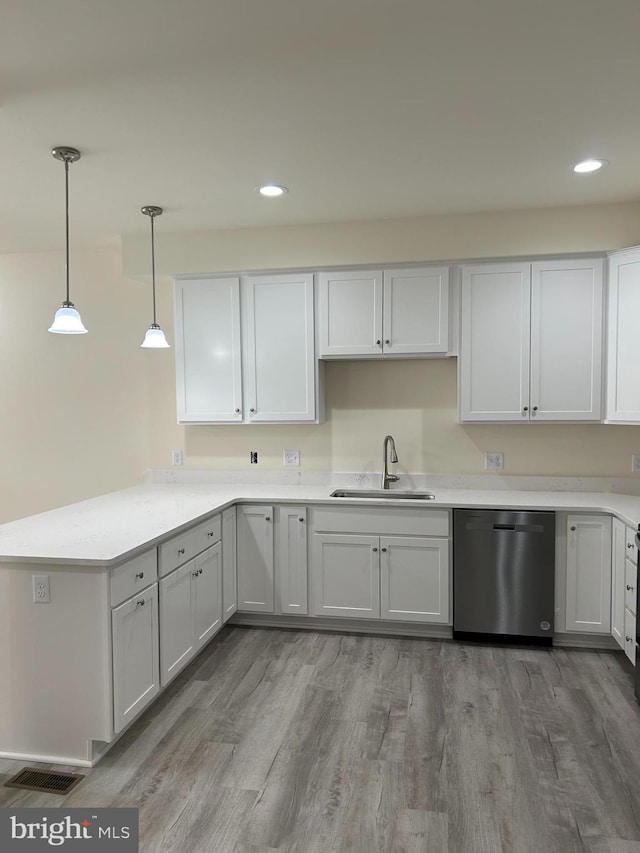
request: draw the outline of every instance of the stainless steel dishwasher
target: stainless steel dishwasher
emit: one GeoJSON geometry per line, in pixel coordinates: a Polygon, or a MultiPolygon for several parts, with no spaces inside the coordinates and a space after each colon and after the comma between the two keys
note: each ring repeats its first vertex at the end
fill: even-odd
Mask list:
{"type": "Polygon", "coordinates": [[[554,512],[456,509],[453,513],[453,540],[454,616],[453,639],[498,640],[551,645],[554,623],[555,533],[555,516],[554,512]]]}

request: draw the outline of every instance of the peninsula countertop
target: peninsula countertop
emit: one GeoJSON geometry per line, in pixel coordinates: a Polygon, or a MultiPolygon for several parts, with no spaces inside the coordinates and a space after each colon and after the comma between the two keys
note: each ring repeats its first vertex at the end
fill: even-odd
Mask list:
{"type": "Polygon", "coordinates": [[[207,517],[236,503],[275,503],[421,507],[425,511],[461,507],[590,512],[612,514],[634,528],[640,523],[640,497],[610,492],[570,491],[532,491],[501,489],[434,488],[435,500],[421,502],[392,499],[331,498],[335,485],[289,485],[214,483],[152,483],[121,490],[0,525],[0,562],[105,567],[116,565],[207,517]]]}

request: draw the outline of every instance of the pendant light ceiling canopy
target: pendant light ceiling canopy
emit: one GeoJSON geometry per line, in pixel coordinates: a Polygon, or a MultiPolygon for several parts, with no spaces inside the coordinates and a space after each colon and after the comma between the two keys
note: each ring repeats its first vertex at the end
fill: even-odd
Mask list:
{"type": "Polygon", "coordinates": [[[52,154],[54,158],[63,162],[65,166],[65,212],[66,234],[66,296],[61,306],[56,312],[53,323],[48,331],[59,334],[86,334],[88,330],[84,327],[79,313],[70,299],[69,282],[69,182],[68,178],[69,164],[80,159],[81,155],[79,150],[65,146],[60,146],[52,149],[52,154]]]}
{"type": "Polygon", "coordinates": [[[141,208],[141,212],[145,215],[150,217],[151,223],[151,241],[152,275],[153,315],[153,321],[146,333],[143,341],[140,347],[147,348],[169,348],[170,346],[166,339],[163,331],[157,323],[156,312],[155,269],[154,218],[164,213],[161,207],[149,205],[141,208]]]}

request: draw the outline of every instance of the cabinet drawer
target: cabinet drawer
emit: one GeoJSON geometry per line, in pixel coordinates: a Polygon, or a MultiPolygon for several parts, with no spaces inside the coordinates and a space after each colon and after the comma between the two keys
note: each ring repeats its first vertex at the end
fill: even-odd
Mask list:
{"type": "Polygon", "coordinates": [[[627,559],[631,560],[634,564],[637,563],[637,548],[635,542],[635,529],[628,527],[626,529],[626,544],[625,551],[627,559]]]}
{"type": "Polygon", "coordinates": [[[636,564],[626,559],[625,572],[625,606],[632,614],[636,615],[636,599],[637,569],[636,564]]]}
{"type": "Polygon", "coordinates": [[[221,539],[221,522],[220,513],[194,526],[161,544],[159,548],[159,576],[163,577],[178,567],[221,539]]]}
{"type": "Polygon", "coordinates": [[[115,568],[111,571],[110,584],[111,607],[116,606],[130,597],[138,593],[157,580],[158,575],[157,558],[157,549],[154,548],[115,568]]]}
{"type": "Polygon", "coordinates": [[[351,533],[381,535],[438,536],[449,536],[449,510],[424,510],[411,507],[380,507],[342,506],[340,507],[318,507],[309,510],[310,526],[315,532],[351,533]]]}
{"type": "Polygon", "coordinates": [[[624,647],[625,653],[634,666],[636,663],[636,616],[626,609],[625,610],[625,642],[624,647]]]}

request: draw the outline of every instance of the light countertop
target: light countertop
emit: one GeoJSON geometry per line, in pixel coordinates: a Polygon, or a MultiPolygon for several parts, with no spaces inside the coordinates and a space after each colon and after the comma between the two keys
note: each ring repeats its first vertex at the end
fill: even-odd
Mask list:
{"type": "Polygon", "coordinates": [[[102,567],[114,565],[234,503],[269,502],[315,504],[419,507],[426,510],[461,507],[592,512],[613,514],[636,529],[640,520],[640,497],[610,492],[570,491],[533,491],[502,489],[433,488],[437,499],[426,502],[379,499],[360,500],[328,497],[337,485],[290,485],[211,483],[155,483],[133,487],[0,525],[0,562],[19,562],[102,567]]]}

